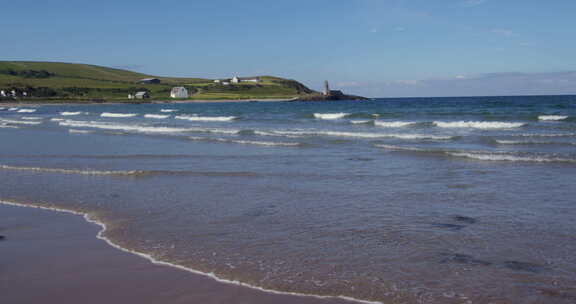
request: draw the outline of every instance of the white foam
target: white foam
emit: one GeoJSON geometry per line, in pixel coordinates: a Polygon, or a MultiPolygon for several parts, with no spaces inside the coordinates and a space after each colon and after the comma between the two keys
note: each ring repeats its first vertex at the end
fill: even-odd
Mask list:
{"type": "Polygon", "coordinates": [[[254,132],[259,135],[272,136],[292,136],[296,137],[315,136],[326,136],[341,137],[364,138],[392,138],[414,140],[422,139],[437,140],[449,140],[454,138],[451,136],[428,135],[424,134],[401,134],[379,133],[355,132],[326,131],[259,131],[254,132]]]}
{"type": "Polygon", "coordinates": [[[159,111],[166,113],[170,113],[180,111],[176,109],[162,109],[159,111]]]}
{"type": "Polygon", "coordinates": [[[105,112],[100,115],[102,117],[123,118],[134,117],[138,115],[134,113],[113,113],[105,112]]]}
{"type": "Polygon", "coordinates": [[[59,125],[69,127],[94,128],[109,130],[130,131],[134,132],[151,133],[181,133],[186,132],[191,130],[188,128],[156,127],[137,125],[128,125],[99,122],[77,121],[73,121],[67,120],[65,121],[59,122],[59,125]]]}
{"type": "Polygon", "coordinates": [[[350,123],[353,124],[369,124],[373,122],[372,120],[350,120],[350,123]]]}
{"type": "Polygon", "coordinates": [[[453,152],[447,152],[450,156],[462,157],[486,161],[501,161],[524,162],[563,162],[576,163],[576,159],[558,158],[552,158],[537,156],[520,156],[503,154],[483,153],[485,154],[479,153],[453,152]]]}
{"type": "Polygon", "coordinates": [[[510,122],[485,121],[462,121],[448,122],[434,121],[434,125],[441,128],[464,128],[487,129],[505,129],[516,128],[521,127],[525,125],[524,123],[510,122]]]}
{"type": "Polygon", "coordinates": [[[70,129],[69,128],[69,133],[84,134],[94,133],[93,132],[93,131],[86,130],[70,129]]]}
{"type": "Polygon", "coordinates": [[[313,114],[316,119],[330,120],[341,119],[351,114],[348,113],[315,113],[313,114]]]}
{"type": "Polygon", "coordinates": [[[12,107],[7,110],[9,111],[16,111],[20,109],[16,107],[12,107]]]}
{"type": "Polygon", "coordinates": [[[21,118],[21,119],[26,120],[41,120],[44,118],[40,117],[26,116],[22,117],[21,118]]]}
{"type": "Polygon", "coordinates": [[[12,126],[2,123],[0,123],[0,128],[7,128],[14,129],[18,129],[20,128],[16,126],[12,126]]]}
{"type": "Polygon", "coordinates": [[[37,125],[42,124],[42,122],[36,121],[25,121],[6,119],[0,119],[0,122],[8,124],[14,124],[31,125],[37,125]]]}
{"type": "Polygon", "coordinates": [[[412,126],[418,123],[416,122],[394,121],[375,121],[374,124],[376,126],[390,128],[398,128],[412,126]]]}
{"type": "Polygon", "coordinates": [[[539,120],[548,121],[557,121],[564,120],[568,118],[568,116],[554,115],[542,115],[538,117],[539,120]]]}
{"type": "Polygon", "coordinates": [[[36,109],[20,109],[16,111],[19,113],[33,113],[37,111],[36,109]]]}
{"type": "Polygon", "coordinates": [[[82,112],[60,112],[60,115],[65,116],[74,116],[82,114],[82,112]]]}
{"type": "Polygon", "coordinates": [[[39,172],[52,173],[71,174],[90,175],[101,175],[124,176],[135,175],[144,173],[142,171],[133,170],[131,171],[110,171],[88,170],[69,169],[55,168],[31,167],[25,167],[4,165],[0,165],[0,169],[6,170],[27,171],[39,172]]]}
{"type": "Polygon", "coordinates": [[[427,151],[427,150],[419,148],[413,147],[409,147],[393,145],[379,144],[378,144],[374,146],[376,147],[390,150],[401,151],[409,151],[420,152],[427,151]]]}
{"type": "Polygon", "coordinates": [[[218,122],[231,121],[237,119],[237,117],[233,116],[213,117],[192,116],[186,115],[183,115],[179,116],[174,117],[177,119],[193,121],[214,122],[218,122]]]}
{"type": "Polygon", "coordinates": [[[55,122],[64,121],[66,120],[62,118],[52,118],[51,121],[57,121],[55,122]]]}
{"type": "Polygon", "coordinates": [[[68,120],[59,122],[59,126],[86,128],[93,128],[109,130],[145,133],[163,133],[167,134],[172,133],[199,132],[210,133],[233,134],[238,134],[241,130],[231,129],[201,128],[181,128],[158,126],[119,124],[115,123],[92,121],[79,121],[68,120]]]}
{"type": "Polygon", "coordinates": [[[90,214],[86,212],[79,212],[74,210],[54,207],[49,207],[31,204],[22,204],[22,203],[0,200],[1,205],[2,204],[14,206],[40,209],[72,214],[81,216],[88,222],[99,226],[101,229],[97,234],[96,238],[103,240],[109,245],[119,250],[139,256],[147,260],[153,264],[158,265],[167,266],[211,278],[218,282],[223,283],[241,286],[274,294],[298,296],[303,297],[309,297],[321,299],[342,299],[344,300],[367,304],[385,304],[381,302],[361,300],[346,296],[323,296],[291,292],[278,291],[264,288],[252,285],[235,280],[224,279],[219,277],[213,273],[202,272],[198,270],[158,259],[149,254],[129,249],[121,246],[117,244],[112,240],[106,237],[106,233],[108,228],[106,224],[90,214]]]}
{"type": "Polygon", "coordinates": [[[284,142],[274,142],[264,141],[242,140],[238,140],[222,138],[197,137],[189,137],[189,139],[194,140],[215,141],[217,142],[232,143],[250,145],[268,146],[272,147],[273,146],[300,146],[300,143],[284,142]]]}
{"type": "Polygon", "coordinates": [[[144,116],[145,118],[160,119],[165,119],[169,117],[170,117],[170,115],[166,115],[150,114],[145,114],[144,116]]]}
{"type": "Polygon", "coordinates": [[[576,143],[564,142],[544,141],[534,141],[528,140],[524,141],[518,140],[495,140],[498,144],[505,145],[576,145],[576,143]]]}
{"type": "Polygon", "coordinates": [[[576,133],[568,133],[560,134],[556,133],[544,134],[538,134],[534,133],[532,134],[522,134],[516,135],[514,136],[521,137],[572,137],[576,136],[576,133]]]}
{"type": "Polygon", "coordinates": [[[4,107],[0,107],[0,110],[6,110],[6,108],[4,107]]]}

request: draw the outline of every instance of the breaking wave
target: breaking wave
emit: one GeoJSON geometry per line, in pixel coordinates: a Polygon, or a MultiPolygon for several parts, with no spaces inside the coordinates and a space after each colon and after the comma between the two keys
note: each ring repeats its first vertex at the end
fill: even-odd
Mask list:
{"type": "Polygon", "coordinates": [[[0,123],[8,124],[12,124],[29,125],[38,125],[43,123],[39,121],[25,121],[6,119],[0,119],[0,123]]]}
{"type": "Polygon", "coordinates": [[[113,113],[105,112],[100,115],[102,117],[123,118],[134,117],[138,115],[134,113],[113,113]]]}
{"type": "Polygon", "coordinates": [[[0,170],[28,171],[42,173],[73,174],[79,175],[100,176],[138,177],[154,176],[159,175],[182,175],[197,176],[232,177],[236,176],[240,177],[245,176],[257,176],[258,174],[254,172],[234,171],[227,172],[211,171],[183,171],[161,170],[118,170],[116,171],[112,170],[108,171],[85,169],[69,169],[57,168],[35,167],[24,167],[18,166],[0,165],[0,170]]]}
{"type": "Polygon", "coordinates": [[[428,150],[420,148],[414,147],[410,147],[394,145],[380,144],[376,144],[375,147],[381,148],[389,150],[399,151],[403,151],[422,152],[433,152],[432,150],[428,150]]]}
{"type": "Polygon", "coordinates": [[[390,138],[414,140],[419,140],[417,139],[426,140],[449,140],[455,138],[452,136],[428,135],[424,134],[397,134],[377,133],[355,132],[324,131],[256,131],[255,133],[259,135],[268,136],[306,137],[311,136],[323,136],[340,137],[363,138],[390,138]]]}
{"type": "Polygon", "coordinates": [[[315,113],[313,114],[316,119],[330,120],[341,119],[351,114],[348,113],[315,113]]]}
{"type": "Polygon", "coordinates": [[[521,140],[495,140],[496,143],[503,145],[576,145],[576,143],[566,142],[545,141],[521,140]]]}
{"type": "Polygon", "coordinates": [[[106,122],[84,121],[77,121],[67,120],[58,123],[61,126],[83,128],[95,128],[99,129],[121,131],[145,133],[175,133],[196,132],[209,133],[232,134],[237,134],[241,132],[241,130],[233,129],[200,128],[182,128],[158,126],[138,125],[115,124],[106,122]]]}
{"type": "Polygon", "coordinates": [[[161,119],[165,119],[169,117],[169,115],[165,115],[151,114],[145,114],[144,117],[146,118],[161,119]]]}
{"type": "Polygon", "coordinates": [[[37,111],[36,109],[20,109],[16,111],[19,113],[33,113],[37,111]]]}
{"type": "Polygon", "coordinates": [[[86,130],[70,129],[68,131],[69,133],[84,134],[89,134],[94,132],[92,131],[86,130]]]}
{"type": "Polygon", "coordinates": [[[82,114],[82,112],[60,112],[60,115],[65,116],[74,116],[82,114]]]}
{"type": "Polygon", "coordinates": [[[564,120],[568,118],[568,116],[554,115],[542,115],[538,117],[539,120],[546,121],[557,121],[564,120]]]}
{"type": "Polygon", "coordinates": [[[28,116],[25,116],[21,117],[21,119],[26,120],[40,120],[44,119],[42,117],[28,116]]]}
{"type": "Polygon", "coordinates": [[[164,113],[170,113],[180,111],[176,109],[161,109],[160,111],[164,113]]]}
{"type": "Polygon", "coordinates": [[[276,142],[264,141],[244,140],[240,140],[221,138],[198,137],[189,137],[189,139],[199,141],[208,141],[228,143],[243,144],[248,145],[267,146],[272,147],[276,146],[293,147],[300,146],[300,143],[286,142],[276,142]]]}
{"type": "Polygon", "coordinates": [[[415,122],[411,122],[397,121],[375,121],[374,124],[376,126],[390,128],[397,128],[413,126],[419,123],[415,122]]]}
{"type": "Polygon", "coordinates": [[[500,161],[523,162],[530,162],[547,163],[551,162],[572,163],[576,163],[576,159],[557,157],[535,156],[528,156],[514,155],[499,153],[493,153],[487,152],[483,153],[479,152],[445,152],[449,155],[457,157],[461,157],[485,161],[500,161]]]}
{"type": "Polygon", "coordinates": [[[350,123],[353,124],[369,124],[374,122],[371,120],[350,120],[350,123]]]}
{"type": "Polygon", "coordinates": [[[215,122],[231,121],[234,120],[239,119],[235,116],[232,116],[214,117],[191,116],[186,115],[183,115],[179,116],[174,117],[177,119],[193,121],[215,122]]]}
{"type": "Polygon", "coordinates": [[[506,129],[517,128],[521,127],[525,125],[524,123],[510,122],[485,121],[460,121],[450,122],[434,121],[433,124],[438,127],[443,128],[463,128],[486,129],[506,129]]]}

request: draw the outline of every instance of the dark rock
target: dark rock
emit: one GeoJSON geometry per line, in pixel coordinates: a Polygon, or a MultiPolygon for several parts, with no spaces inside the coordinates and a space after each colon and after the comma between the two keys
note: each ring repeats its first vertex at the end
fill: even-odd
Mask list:
{"type": "Polygon", "coordinates": [[[508,261],[504,262],[503,266],[512,270],[518,271],[522,271],[536,273],[540,273],[546,271],[546,267],[544,266],[532,263],[521,262],[517,261],[508,261]]]}
{"type": "Polygon", "coordinates": [[[471,256],[463,254],[457,254],[450,253],[446,254],[443,254],[443,259],[439,262],[442,263],[449,263],[462,264],[474,266],[489,266],[493,264],[493,263],[487,261],[479,260],[471,256]]]}
{"type": "Polygon", "coordinates": [[[471,218],[473,217],[463,216],[455,216],[453,219],[456,221],[468,224],[473,224],[477,223],[477,219],[471,218]]]}
{"type": "Polygon", "coordinates": [[[5,238],[5,236],[1,235],[0,236],[0,240],[4,240],[5,238]]]}
{"type": "Polygon", "coordinates": [[[467,226],[463,225],[454,224],[442,223],[433,223],[432,225],[437,228],[445,229],[453,231],[459,231],[465,228],[467,226]]]}
{"type": "Polygon", "coordinates": [[[576,299],[576,295],[567,292],[545,288],[542,288],[538,290],[541,294],[546,296],[551,297],[562,299],[576,299]]]}

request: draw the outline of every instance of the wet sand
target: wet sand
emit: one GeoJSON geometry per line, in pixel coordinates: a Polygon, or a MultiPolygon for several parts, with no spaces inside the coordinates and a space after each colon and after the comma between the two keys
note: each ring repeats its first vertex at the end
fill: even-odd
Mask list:
{"type": "Polygon", "coordinates": [[[88,223],[80,216],[53,211],[4,205],[0,204],[0,235],[7,237],[0,241],[0,303],[22,304],[35,303],[85,303],[142,303],[201,303],[205,304],[228,303],[265,303],[340,304],[353,303],[343,300],[273,294],[237,285],[221,283],[207,277],[165,266],[155,265],[140,257],[111,247],[106,242],[95,237],[100,229],[97,225],[88,223]]]}

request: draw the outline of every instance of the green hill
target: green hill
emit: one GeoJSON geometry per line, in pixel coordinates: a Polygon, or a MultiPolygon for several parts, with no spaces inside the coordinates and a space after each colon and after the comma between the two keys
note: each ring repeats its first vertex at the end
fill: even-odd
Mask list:
{"type": "MultiPolygon", "coordinates": [[[[15,90],[20,95],[17,99],[21,101],[60,100],[64,101],[75,100],[95,100],[118,101],[127,100],[128,94],[133,94],[138,91],[147,91],[153,100],[165,100],[169,99],[170,90],[175,86],[183,86],[187,88],[191,95],[190,99],[252,99],[293,98],[309,94],[314,92],[297,81],[268,76],[261,76],[259,83],[244,82],[236,84],[219,84],[210,79],[192,78],[161,77],[124,70],[92,65],[50,62],[0,61],[0,90],[10,91],[15,90]],[[157,78],[161,82],[156,84],[143,84],[138,81],[147,78],[157,78]],[[25,91],[27,96],[22,96],[25,91]]],[[[14,98],[2,98],[7,101],[14,98]]]]}

